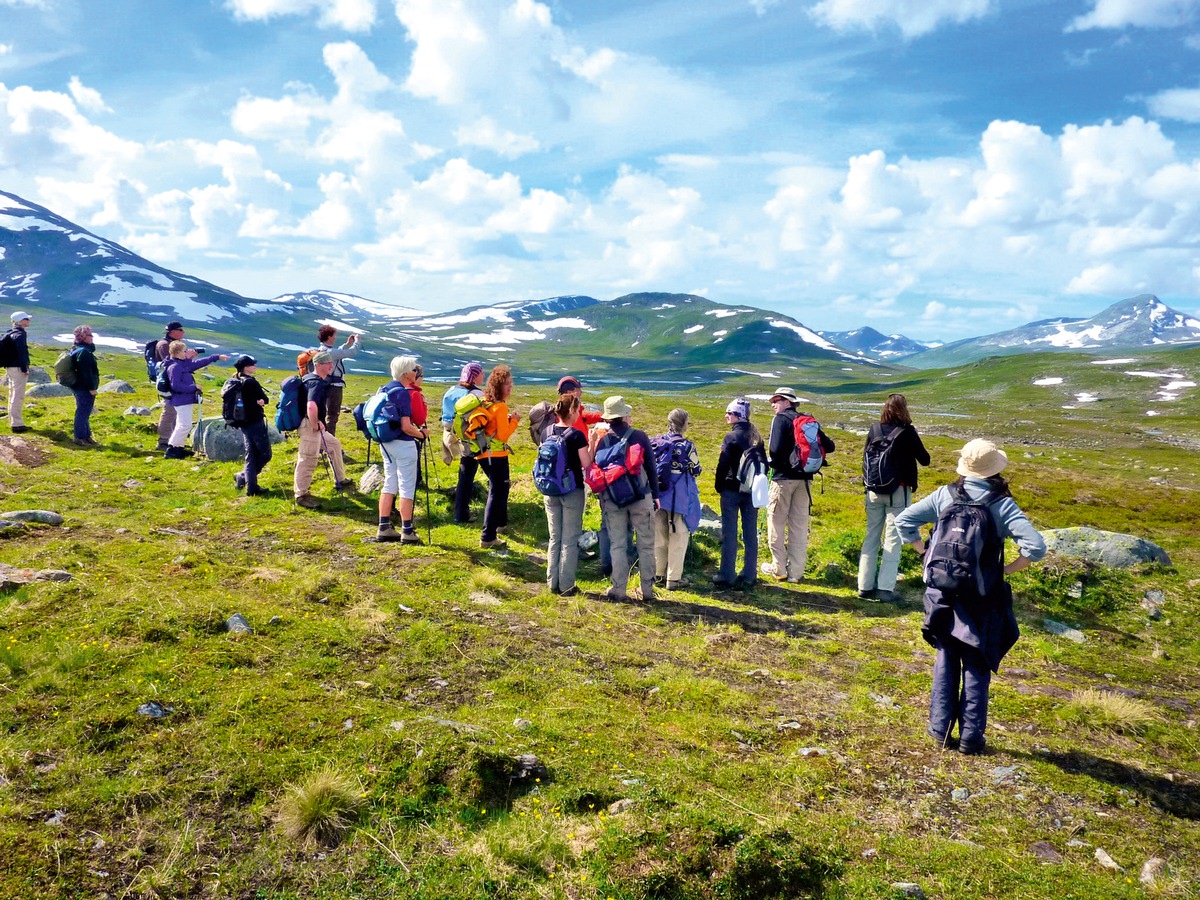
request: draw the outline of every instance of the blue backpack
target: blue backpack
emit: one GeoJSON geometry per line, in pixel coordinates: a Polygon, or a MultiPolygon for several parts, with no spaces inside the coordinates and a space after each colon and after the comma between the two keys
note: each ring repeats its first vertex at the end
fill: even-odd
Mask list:
{"type": "Polygon", "coordinates": [[[148,380],[152,382],[156,382],[158,361],[156,355],[158,339],[155,339],[148,342],[144,345],[143,355],[147,368],[148,380]]]}
{"type": "Polygon", "coordinates": [[[366,434],[370,439],[382,444],[398,440],[402,435],[400,414],[391,398],[390,394],[381,389],[363,404],[362,419],[366,434]]]}
{"type": "Polygon", "coordinates": [[[280,396],[277,402],[277,411],[275,421],[276,428],[281,432],[290,432],[298,430],[302,421],[305,417],[307,404],[307,387],[303,379],[297,376],[290,376],[280,384],[280,396]]]}
{"type": "Polygon", "coordinates": [[[544,496],[563,496],[571,493],[579,488],[574,471],[569,467],[569,452],[566,441],[570,433],[571,426],[560,429],[554,426],[539,446],[537,457],[533,469],[533,478],[535,486],[544,496]]]}

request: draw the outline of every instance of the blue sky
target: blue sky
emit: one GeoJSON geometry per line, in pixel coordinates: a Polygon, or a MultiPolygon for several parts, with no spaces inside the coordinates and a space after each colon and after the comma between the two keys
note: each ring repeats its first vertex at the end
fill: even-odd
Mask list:
{"type": "Polygon", "coordinates": [[[924,339],[956,339],[1055,315],[1088,315],[1122,298],[1149,291],[1187,313],[1200,311],[1200,0],[611,0],[604,2],[513,0],[0,0],[0,185],[160,263],[256,298],[323,288],[431,310],[576,292],[606,298],[637,290],[680,291],[781,310],[816,328],[843,330],[865,325],[924,339]]]}

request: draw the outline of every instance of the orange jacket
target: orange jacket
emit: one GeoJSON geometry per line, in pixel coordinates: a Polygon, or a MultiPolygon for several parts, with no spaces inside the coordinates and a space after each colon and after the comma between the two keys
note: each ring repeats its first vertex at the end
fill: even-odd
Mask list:
{"type": "Polygon", "coordinates": [[[486,433],[493,438],[488,450],[480,454],[477,458],[481,459],[506,457],[510,454],[506,444],[518,427],[519,420],[510,414],[507,404],[502,401],[496,401],[487,409],[488,422],[485,428],[486,433]],[[497,447],[494,451],[491,447],[497,447]]]}

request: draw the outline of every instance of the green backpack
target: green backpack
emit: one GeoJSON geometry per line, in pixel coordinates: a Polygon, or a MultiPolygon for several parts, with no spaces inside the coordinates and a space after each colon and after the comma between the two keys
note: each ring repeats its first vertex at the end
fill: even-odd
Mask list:
{"type": "Polygon", "coordinates": [[[492,404],[484,401],[482,397],[469,392],[455,403],[452,430],[472,455],[478,455],[486,451],[490,445],[491,438],[486,432],[487,417],[483,414],[492,404]]]}
{"type": "Polygon", "coordinates": [[[56,381],[61,385],[73,388],[77,380],[77,368],[76,359],[73,351],[64,351],[54,364],[54,370],[56,381]]]}

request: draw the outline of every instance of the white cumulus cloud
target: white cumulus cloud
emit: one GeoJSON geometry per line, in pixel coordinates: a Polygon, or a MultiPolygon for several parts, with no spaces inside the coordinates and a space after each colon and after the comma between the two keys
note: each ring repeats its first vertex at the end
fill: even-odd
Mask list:
{"type": "Polygon", "coordinates": [[[1118,29],[1130,26],[1152,28],[1174,27],[1194,21],[1200,11],[1200,0],[1095,0],[1093,7],[1090,11],[1074,19],[1067,27],[1067,31],[1080,31],[1094,29],[1118,29]]]}
{"type": "Polygon", "coordinates": [[[1192,123],[1200,123],[1200,88],[1174,88],[1159,93],[1148,98],[1149,109],[1155,116],[1192,123]]]}
{"type": "Polygon", "coordinates": [[[282,16],[318,14],[320,24],[329,27],[336,27],[351,31],[368,31],[376,20],[376,0],[229,0],[228,6],[238,18],[250,21],[263,21],[282,16]]]}
{"type": "Polygon", "coordinates": [[[509,131],[500,129],[490,117],[484,116],[472,123],[461,126],[455,131],[455,137],[459,144],[465,146],[476,146],[490,150],[509,159],[513,159],[540,149],[540,142],[531,135],[519,135],[509,131]]]}
{"type": "Polygon", "coordinates": [[[906,38],[916,38],[932,32],[944,23],[960,24],[983,17],[993,10],[991,0],[821,0],[810,10],[813,16],[828,26],[841,31],[861,29],[874,30],[886,25],[896,26],[906,38]]]}
{"type": "Polygon", "coordinates": [[[112,111],[105,103],[99,91],[85,86],[77,76],[72,76],[68,85],[68,89],[78,107],[91,114],[103,113],[112,111]]]}

